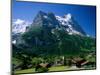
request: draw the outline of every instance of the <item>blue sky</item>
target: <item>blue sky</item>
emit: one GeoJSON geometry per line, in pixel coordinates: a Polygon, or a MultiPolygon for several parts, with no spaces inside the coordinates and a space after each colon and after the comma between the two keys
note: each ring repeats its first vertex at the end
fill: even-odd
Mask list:
{"type": "Polygon", "coordinates": [[[57,15],[62,16],[66,14],[71,13],[75,19],[83,29],[86,33],[94,37],[95,37],[96,33],[95,30],[96,32],[95,28],[96,30],[96,7],[94,6],[88,6],[78,5],[62,4],[56,4],[44,3],[28,2],[22,2],[16,1],[18,2],[13,1],[12,8],[12,19],[21,19],[26,20],[32,22],[34,18],[38,12],[38,11],[42,10],[40,11],[48,12],[52,12],[57,15]]]}

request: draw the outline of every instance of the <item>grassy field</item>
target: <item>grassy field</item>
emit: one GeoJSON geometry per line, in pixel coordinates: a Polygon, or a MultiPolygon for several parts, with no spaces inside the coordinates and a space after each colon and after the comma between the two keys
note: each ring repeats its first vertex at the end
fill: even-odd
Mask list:
{"type": "MultiPolygon", "coordinates": [[[[57,67],[53,67],[49,68],[49,72],[56,71],[61,71],[68,70],[70,68],[67,66],[55,66],[57,67]]],[[[35,68],[31,68],[31,69],[22,70],[14,72],[16,73],[14,74],[25,73],[35,73],[35,68]]]]}
{"type": "MultiPolygon", "coordinates": [[[[88,69],[84,68],[77,68],[74,66],[70,67],[66,66],[55,66],[57,67],[53,67],[49,68],[49,71],[47,72],[55,72],[62,71],[66,71],[70,70],[68,71],[77,70],[92,70],[96,68],[86,68],[88,69]]],[[[32,69],[28,69],[17,71],[16,70],[15,74],[24,74],[27,73],[25,74],[32,73],[36,73],[35,70],[35,68],[30,68],[32,69]]]]}
{"type": "Polygon", "coordinates": [[[49,71],[58,71],[67,70],[68,68],[68,66],[55,66],[57,67],[53,67],[49,68],[49,71]]]}
{"type": "MultiPolygon", "coordinates": [[[[65,71],[70,70],[75,70],[84,69],[82,68],[71,67],[65,66],[55,66],[57,67],[53,67],[49,68],[49,71],[47,72],[60,71],[64,71],[67,70],[65,71]]],[[[22,70],[14,72],[16,73],[14,74],[27,73],[35,73],[35,68],[31,68],[31,69],[22,70]]]]}
{"type": "Polygon", "coordinates": [[[17,71],[16,70],[15,74],[24,73],[30,73],[35,72],[35,68],[30,68],[32,69],[28,69],[17,71]]]}

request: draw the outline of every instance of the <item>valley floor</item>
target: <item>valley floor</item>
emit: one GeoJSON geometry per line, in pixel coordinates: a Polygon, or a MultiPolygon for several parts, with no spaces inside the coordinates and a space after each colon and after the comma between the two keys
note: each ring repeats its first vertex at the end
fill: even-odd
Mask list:
{"type": "MultiPolygon", "coordinates": [[[[69,66],[57,66],[49,68],[49,71],[47,72],[51,72],[64,71],[68,71],[81,70],[90,70],[95,69],[95,67],[93,68],[94,67],[90,68],[78,68],[75,66],[67,67],[69,66]]],[[[32,69],[28,69],[17,71],[16,70],[15,74],[23,74],[32,73],[36,73],[35,70],[35,68],[30,68],[32,69]]]]}

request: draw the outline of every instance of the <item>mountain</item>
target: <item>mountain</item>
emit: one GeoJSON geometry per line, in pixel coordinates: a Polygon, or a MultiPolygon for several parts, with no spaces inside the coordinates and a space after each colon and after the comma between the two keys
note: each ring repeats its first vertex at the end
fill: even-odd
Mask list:
{"type": "Polygon", "coordinates": [[[71,35],[73,34],[82,35],[83,36],[87,34],[85,32],[78,23],[70,13],[66,15],[62,16],[64,17],[60,16],[56,16],[55,14],[48,12],[50,13],[44,13],[46,12],[39,11],[39,12],[36,17],[35,17],[33,21],[32,26],[38,26],[42,27],[42,26],[44,27],[48,27],[52,29],[53,28],[61,29],[62,30],[66,30],[64,31],[71,35]]]}
{"type": "Polygon", "coordinates": [[[52,13],[53,12],[46,13],[42,11],[39,11],[35,18],[34,19],[32,24],[28,21],[23,20],[19,19],[15,19],[12,23],[12,42],[15,43],[16,43],[16,42],[19,38],[20,37],[22,36],[20,35],[28,31],[34,30],[39,32],[39,30],[41,31],[42,29],[42,34],[46,36],[47,35],[50,33],[54,33],[53,30],[55,29],[59,30],[63,30],[70,35],[75,35],[86,36],[86,34],[79,24],[78,23],[70,13],[69,13],[66,15],[62,16],[58,16],[52,13]]]}
{"type": "Polygon", "coordinates": [[[53,12],[46,13],[42,11],[39,11],[37,15],[34,19],[32,24],[29,22],[24,20],[18,19],[17,19],[13,22],[12,23],[12,32],[13,34],[20,33],[24,33],[28,27],[33,28],[32,26],[40,27],[44,26],[42,27],[48,27],[52,29],[53,28],[57,28],[63,30],[64,30],[70,35],[75,34],[84,36],[85,35],[87,34],[85,32],[82,28],[70,13],[69,13],[66,15],[62,16],[58,16],[52,13],[53,12]]]}
{"type": "Polygon", "coordinates": [[[26,33],[26,29],[30,26],[31,23],[28,21],[27,21],[20,19],[14,19],[12,23],[12,43],[15,44],[17,40],[21,37],[21,33],[22,35],[25,31],[26,33]]]}
{"type": "Polygon", "coordinates": [[[57,55],[62,55],[71,54],[71,55],[80,53],[82,51],[84,54],[84,51],[88,51],[95,50],[95,39],[90,37],[87,37],[85,32],[78,23],[72,15],[70,14],[65,15],[61,17],[56,15],[51,12],[47,13],[41,11],[40,10],[34,19],[31,25],[25,24],[25,27],[24,25],[24,21],[19,21],[14,23],[16,24],[13,30],[14,34],[12,34],[12,42],[15,48],[12,49],[15,50],[15,53],[19,48],[19,54],[20,52],[24,54],[24,53],[29,55],[36,56],[57,55]],[[19,26],[21,25],[23,25],[22,26],[17,29],[17,26],[19,26]]]}
{"type": "Polygon", "coordinates": [[[13,19],[12,26],[12,33],[15,34],[20,33],[24,33],[26,31],[26,27],[28,27],[31,23],[27,21],[19,19],[15,19],[14,21],[13,19]]]}
{"type": "Polygon", "coordinates": [[[40,30],[40,33],[42,29],[42,34],[45,36],[51,34],[49,33],[54,33],[53,29],[54,31],[54,29],[58,30],[62,30],[68,34],[71,35],[75,35],[86,36],[86,34],[79,24],[78,23],[70,13],[69,13],[66,15],[62,16],[58,16],[51,12],[47,13],[43,12],[44,11],[39,11],[35,18],[34,19],[32,23],[32,24],[28,21],[23,20],[19,19],[14,20],[12,23],[12,35],[13,43],[15,43],[15,41],[19,39],[20,36],[21,38],[21,34],[25,33],[26,32],[34,30],[36,32],[34,33],[39,33],[40,30]]]}

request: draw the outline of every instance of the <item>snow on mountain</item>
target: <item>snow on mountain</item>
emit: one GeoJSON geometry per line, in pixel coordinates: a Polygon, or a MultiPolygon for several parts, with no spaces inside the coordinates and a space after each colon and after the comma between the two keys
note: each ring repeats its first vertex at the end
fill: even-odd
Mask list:
{"type": "Polygon", "coordinates": [[[70,21],[71,17],[71,14],[68,14],[63,17],[59,16],[55,16],[58,21],[63,25],[68,25],[66,24],[70,21]]]}
{"type": "Polygon", "coordinates": [[[30,25],[31,23],[28,21],[27,21],[20,19],[14,19],[12,23],[12,32],[16,34],[17,33],[24,33],[26,29],[26,27],[30,25]]]}
{"type": "Polygon", "coordinates": [[[68,33],[68,34],[72,35],[73,34],[84,35],[85,33],[80,26],[76,23],[74,19],[70,13],[66,14],[68,15],[60,16],[55,16],[56,18],[63,27],[64,29],[65,27],[65,29],[68,33]]]}

